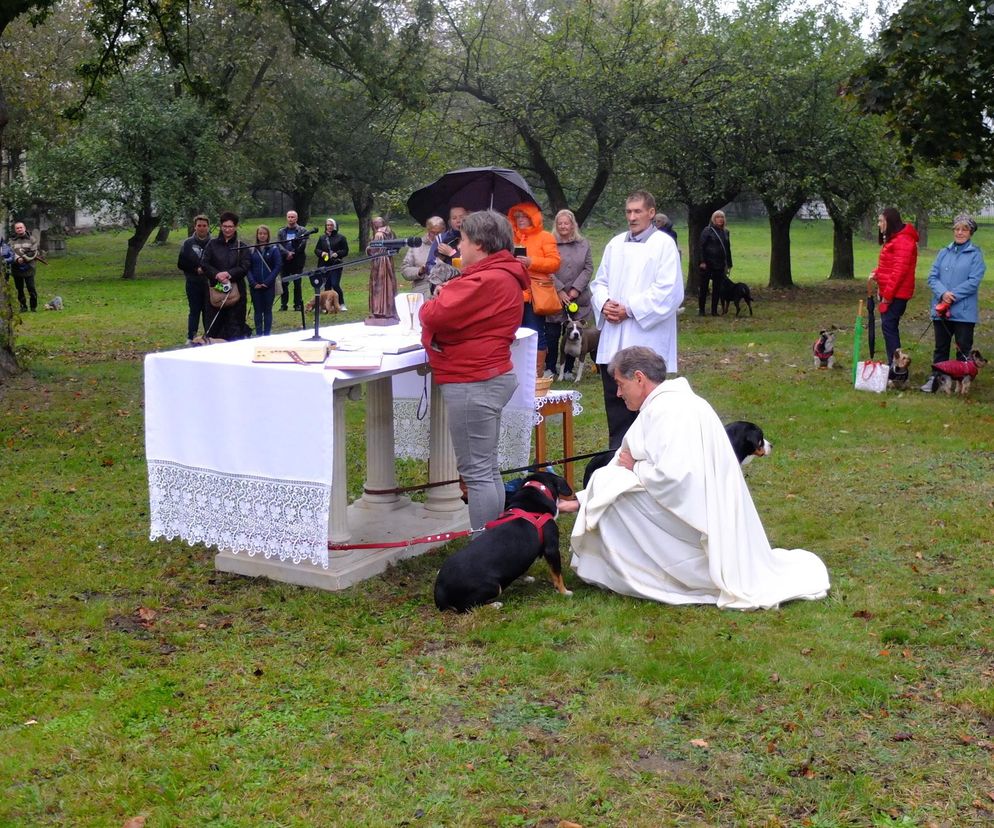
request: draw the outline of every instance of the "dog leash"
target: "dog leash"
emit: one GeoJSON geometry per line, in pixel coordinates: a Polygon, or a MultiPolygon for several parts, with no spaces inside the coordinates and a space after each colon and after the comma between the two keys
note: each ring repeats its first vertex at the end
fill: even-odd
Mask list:
{"type": "MultiPolygon", "coordinates": [[[[605,453],[611,450],[604,450],[548,461],[537,462],[533,464],[499,471],[500,475],[506,475],[524,471],[543,469],[549,466],[562,465],[580,460],[589,459],[605,453]]],[[[430,489],[460,483],[460,478],[451,480],[430,482],[388,489],[363,489],[364,494],[376,495],[397,494],[430,489]]]]}

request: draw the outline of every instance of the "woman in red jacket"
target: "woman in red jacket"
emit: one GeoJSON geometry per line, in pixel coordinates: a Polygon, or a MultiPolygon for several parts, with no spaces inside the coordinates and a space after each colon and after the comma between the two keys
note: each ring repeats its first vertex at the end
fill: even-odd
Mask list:
{"type": "MultiPolygon", "coordinates": [[[[522,202],[511,207],[508,213],[514,235],[514,245],[525,249],[525,255],[516,256],[527,270],[531,281],[544,278],[553,283],[552,276],[558,271],[560,264],[559,250],[554,236],[543,228],[542,212],[534,203],[522,202]]],[[[534,311],[529,290],[526,294],[522,326],[536,330],[538,337],[537,376],[542,377],[546,370],[547,342],[544,317],[538,316],[534,311]]]]}
{"type": "Polygon", "coordinates": [[[903,223],[898,209],[890,207],[884,209],[878,218],[881,246],[877,267],[870,276],[868,287],[877,293],[888,366],[891,362],[894,353],[900,346],[899,321],[914,293],[919,237],[914,225],[903,223]]]}
{"type": "Polygon", "coordinates": [[[421,307],[422,342],[445,405],[459,473],[467,486],[470,526],[477,530],[499,515],[504,506],[504,486],[498,463],[498,443],[502,410],[518,387],[509,351],[522,317],[523,292],[530,284],[524,267],[511,253],[513,246],[511,228],[503,214],[488,210],[467,215],[461,227],[460,251],[463,265],[459,276],[437,287],[433,298],[421,307]]]}

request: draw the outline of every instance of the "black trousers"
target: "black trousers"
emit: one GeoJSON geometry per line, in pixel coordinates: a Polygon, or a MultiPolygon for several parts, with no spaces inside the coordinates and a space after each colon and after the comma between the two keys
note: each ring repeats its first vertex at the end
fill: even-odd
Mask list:
{"type": "Polygon", "coordinates": [[[950,349],[954,339],[956,346],[956,359],[965,360],[973,348],[973,344],[975,323],[938,319],[933,321],[935,344],[932,363],[947,361],[950,357],[950,349]]]}
{"type": "MultiPolygon", "coordinates": [[[[292,283],[294,310],[303,306],[301,279],[296,279],[292,283]]],[[[290,264],[286,271],[288,275],[296,275],[301,273],[304,269],[304,259],[303,254],[298,254],[290,264]]],[[[289,286],[285,285],[284,291],[281,297],[281,310],[287,310],[289,294],[289,286]]]]}
{"type": "Polygon", "coordinates": [[[33,266],[25,270],[18,271],[15,265],[12,270],[16,289],[21,310],[27,309],[28,305],[27,298],[30,299],[30,306],[31,310],[36,310],[38,303],[37,293],[35,285],[35,269],[33,266]],[[25,295],[25,288],[27,291],[27,297],[25,295]]]}
{"type": "Polygon", "coordinates": [[[724,273],[707,269],[699,273],[698,299],[699,301],[699,314],[704,316],[709,283],[710,282],[712,286],[711,291],[711,311],[712,315],[717,315],[718,304],[719,300],[719,286],[724,273]]]}
{"type": "Polygon", "coordinates": [[[639,412],[629,410],[622,399],[617,394],[617,383],[608,370],[607,364],[598,364],[599,371],[602,381],[609,440],[608,447],[613,451],[620,447],[623,439],[628,430],[637,417],[639,412]]]}

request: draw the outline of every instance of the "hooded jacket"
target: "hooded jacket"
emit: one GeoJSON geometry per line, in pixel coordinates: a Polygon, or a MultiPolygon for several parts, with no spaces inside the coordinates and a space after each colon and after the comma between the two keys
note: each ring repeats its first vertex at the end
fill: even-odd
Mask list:
{"type": "Polygon", "coordinates": [[[928,284],[932,292],[932,320],[939,318],[934,310],[934,306],[938,303],[945,292],[950,292],[957,298],[949,310],[949,321],[977,323],[979,310],[978,290],[987,268],[982,253],[970,240],[962,244],[951,243],[939,252],[928,276],[928,284]]]}
{"type": "Polygon", "coordinates": [[[522,318],[522,292],[529,284],[528,275],[521,263],[508,251],[501,250],[465,268],[459,277],[445,284],[432,300],[422,306],[419,317],[422,325],[422,339],[436,383],[477,382],[499,376],[512,370],[510,348],[522,318]]]}
{"type": "Polygon", "coordinates": [[[880,251],[877,267],[874,272],[882,302],[889,302],[895,299],[909,299],[914,295],[919,236],[915,226],[906,223],[903,228],[886,241],[880,251]]]}
{"type": "MultiPolygon", "coordinates": [[[[527,256],[531,258],[531,264],[527,274],[532,278],[550,277],[559,270],[561,261],[558,246],[552,233],[544,230],[541,210],[533,203],[523,202],[512,206],[507,214],[513,230],[515,245],[525,247],[527,256]],[[519,228],[512,216],[519,210],[525,213],[531,221],[531,227],[519,228]]],[[[530,289],[524,297],[525,301],[531,301],[530,289]]]]}

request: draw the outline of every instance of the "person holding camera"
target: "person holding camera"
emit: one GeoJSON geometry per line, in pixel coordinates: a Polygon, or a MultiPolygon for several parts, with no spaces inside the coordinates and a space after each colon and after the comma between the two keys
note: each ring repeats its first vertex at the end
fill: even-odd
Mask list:
{"type": "MultiPolygon", "coordinates": [[[[987,268],[982,253],[972,242],[972,235],[977,231],[977,224],[970,215],[963,213],[956,216],[953,223],[953,242],[939,252],[926,280],[932,292],[932,308],[931,313],[935,342],[932,364],[949,360],[951,343],[955,340],[957,360],[966,360],[973,347],[974,328],[978,318],[978,289],[987,268]]],[[[931,394],[936,390],[938,376],[933,372],[920,390],[931,394]]]]}

